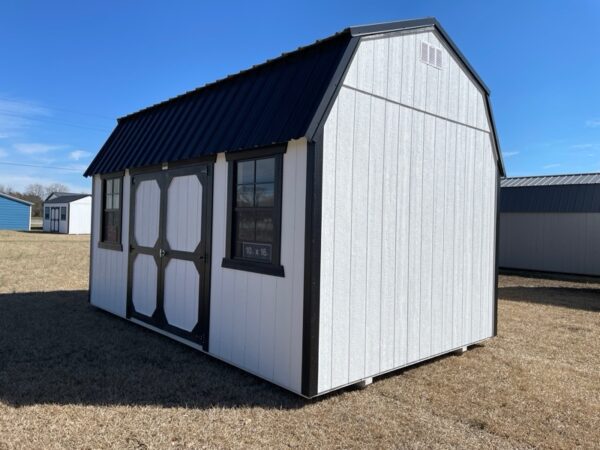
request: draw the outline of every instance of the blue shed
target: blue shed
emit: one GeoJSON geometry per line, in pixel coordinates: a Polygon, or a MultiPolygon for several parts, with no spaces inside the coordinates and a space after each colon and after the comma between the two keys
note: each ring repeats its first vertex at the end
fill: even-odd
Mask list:
{"type": "Polygon", "coordinates": [[[31,209],[32,203],[16,198],[4,193],[0,193],[0,230],[29,230],[30,228],[31,209]]]}

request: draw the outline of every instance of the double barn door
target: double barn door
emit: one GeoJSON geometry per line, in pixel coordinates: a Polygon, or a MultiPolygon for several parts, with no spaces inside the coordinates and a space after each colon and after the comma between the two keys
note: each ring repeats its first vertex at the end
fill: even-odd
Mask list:
{"type": "Polygon", "coordinates": [[[51,207],[50,210],[50,231],[53,232],[59,232],[60,230],[60,207],[51,207]]]}
{"type": "Polygon", "coordinates": [[[131,175],[130,244],[127,311],[128,316],[197,343],[207,350],[208,340],[211,223],[212,209],[212,165],[200,165],[183,168],[131,175]]]}

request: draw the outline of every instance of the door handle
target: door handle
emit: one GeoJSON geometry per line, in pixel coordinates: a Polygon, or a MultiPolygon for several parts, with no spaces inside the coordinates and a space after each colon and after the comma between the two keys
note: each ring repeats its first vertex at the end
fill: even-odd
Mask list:
{"type": "Polygon", "coordinates": [[[160,249],[159,252],[159,257],[161,258],[165,257],[167,252],[163,249],[160,249]]]}

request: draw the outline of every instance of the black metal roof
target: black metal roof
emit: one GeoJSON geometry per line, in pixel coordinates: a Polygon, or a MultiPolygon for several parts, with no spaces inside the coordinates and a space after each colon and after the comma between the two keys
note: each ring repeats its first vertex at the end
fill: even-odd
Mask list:
{"type": "Polygon", "coordinates": [[[90,194],[79,194],[63,193],[59,193],[62,194],[55,198],[48,200],[45,201],[44,204],[58,204],[69,203],[90,196],[90,194]]]}
{"type": "Polygon", "coordinates": [[[500,212],[507,213],[511,212],[526,213],[546,213],[550,212],[561,213],[600,213],[600,184],[564,184],[562,185],[547,185],[512,187],[502,187],[500,197],[500,212]]]}
{"type": "Polygon", "coordinates": [[[589,184],[600,184],[600,173],[580,173],[578,174],[567,174],[551,175],[535,176],[513,177],[509,177],[501,179],[501,187],[507,187],[541,186],[544,185],[566,185],[589,184]]]}
{"type": "MultiPolygon", "coordinates": [[[[434,17],[348,28],[330,37],[202,87],[120,118],[116,127],[86,171],[85,176],[190,159],[212,154],[257,148],[305,137],[312,139],[329,111],[337,90],[361,36],[418,28],[435,27],[462,61],[486,93],[485,98],[489,102],[489,91],[485,85],[434,17]]],[[[488,105],[501,175],[505,172],[489,103],[488,105]]]]}

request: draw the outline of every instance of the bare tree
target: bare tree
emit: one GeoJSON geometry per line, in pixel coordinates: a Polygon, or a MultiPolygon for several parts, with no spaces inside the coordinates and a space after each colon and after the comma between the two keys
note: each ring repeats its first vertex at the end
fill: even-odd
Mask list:
{"type": "Polygon", "coordinates": [[[25,194],[37,197],[41,199],[44,199],[46,192],[46,188],[42,185],[38,183],[34,183],[28,185],[25,190],[25,194]]]}
{"type": "Polygon", "coordinates": [[[68,188],[66,185],[59,183],[52,183],[54,184],[47,185],[45,189],[45,196],[49,195],[53,192],[68,192],[68,188]]]}

